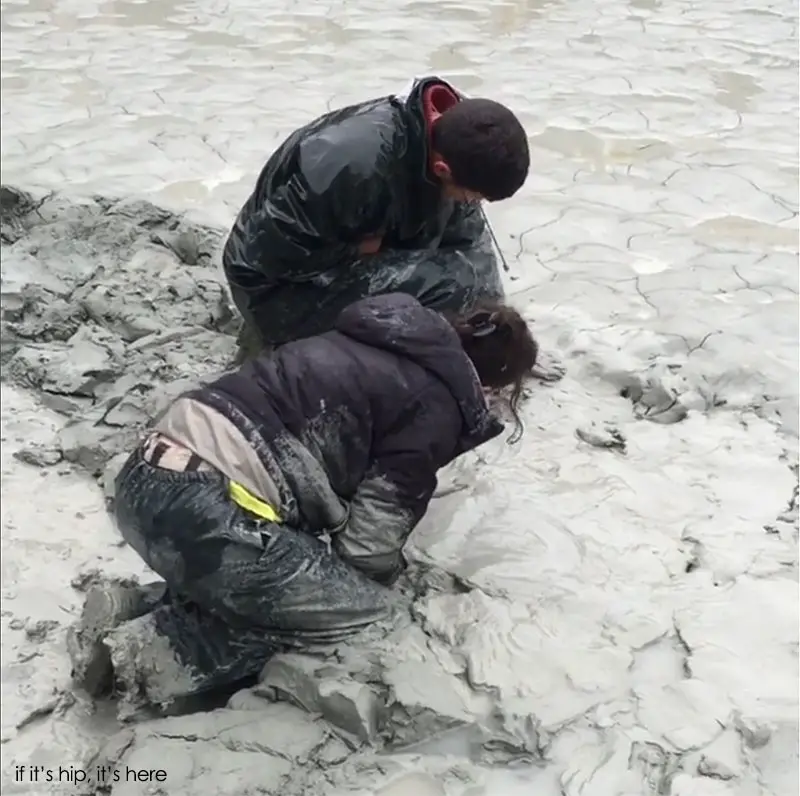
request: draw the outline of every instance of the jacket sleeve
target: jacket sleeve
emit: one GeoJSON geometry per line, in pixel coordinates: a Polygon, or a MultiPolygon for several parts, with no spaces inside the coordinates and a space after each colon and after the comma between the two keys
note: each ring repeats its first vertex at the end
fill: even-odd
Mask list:
{"type": "Polygon", "coordinates": [[[388,248],[368,259],[369,268],[382,275],[381,285],[383,292],[404,292],[413,295],[426,307],[439,311],[460,312],[473,305],[477,298],[503,299],[504,289],[490,234],[479,208],[465,204],[454,206],[436,248],[388,248]]]}
{"type": "Polygon", "coordinates": [[[243,243],[242,258],[250,267],[285,282],[309,282],[321,273],[356,257],[356,248],[327,234],[326,230],[334,225],[336,201],[332,193],[309,197],[302,175],[296,175],[283,185],[274,190],[257,211],[249,216],[242,225],[240,236],[243,243]]]}
{"type": "Polygon", "coordinates": [[[243,260],[252,268],[263,271],[283,282],[307,282],[327,271],[358,259],[357,243],[365,236],[378,233],[386,212],[385,184],[372,168],[368,151],[356,156],[348,143],[319,135],[310,137],[300,145],[296,164],[290,177],[269,191],[258,210],[250,215],[243,224],[240,236],[244,243],[243,260]]]}
{"type": "Polygon", "coordinates": [[[476,255],[495,257],[491,236],[483,213],[479,204],[475,203],[457,203],[445,227],[440,246],[444,248],[457,248],[463,251],[468,257],[476,255]]]}
{"type": "Polygon", "coordinates": [[[437,471],[452,459],[457,447],[462,425],[461,415],[452,397],[440,388],[427,390],[407,409],[393,431],[378,442],[374,453],[373,464],[352,498],[347,525],[333,537],[334,548],[340,556],[373,579],[385,585],[391,585],[406,567],[402,549],[410,534],[424,515],[437,485],[437,471]]]}

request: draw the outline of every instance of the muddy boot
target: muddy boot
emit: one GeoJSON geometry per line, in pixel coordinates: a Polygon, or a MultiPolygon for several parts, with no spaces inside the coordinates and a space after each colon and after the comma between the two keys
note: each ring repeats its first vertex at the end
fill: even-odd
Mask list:
{"type": "Polygon", "coordinates": [[[193,670],[180,660],[168,638],[159,631],[154,614],[148,614],[118,626],[105,636],[104,643],[109,652],[116,684],[122,697],[119,708],[120,718],[124,719],[145,707],[166,708],[175,701],[196,694],[199,679],[193,670]]]}
{"type": "Polygon", "coordinates": [[[110,690],[113,681],[111,660],[108,649],[102,642],[105,635],[120,624],[148,613],[163,603],[166,593],[166,585],[162,582],[155,582],[147,585],[110,583],[93,587],[87,594],[80,620],[67,631],[67,647],[72,663],[72,677],[76,684],[94,697],[110,690]]]}

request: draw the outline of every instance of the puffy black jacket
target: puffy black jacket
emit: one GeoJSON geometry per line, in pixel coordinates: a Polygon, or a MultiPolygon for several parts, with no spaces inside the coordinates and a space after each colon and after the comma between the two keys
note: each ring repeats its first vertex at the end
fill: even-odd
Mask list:
{"type": "MultiPolygon", "coordinates": [[[[271,343],[276,333],[267,317],[281,310],[271,305],[276,287],[289,284],[346,285],[349,267],[360,260],[357,245],[367,237],[383,236],[382,253],[368,258],[369,272],[383,274],[383,259],[396,269],[398,252],[409,272],[424,263],[425,273],[416,272],[411,285],[390,284],[389,290],[358,284],[354,268],[351,302],[371,293],[399,291],[413,293],[424,305],[442,310],[453,293],[459,291],[471,301],[475,292],[498,298],[503,293],[490,236],[480,206],[457,203],[443,196],[439,183],[430,178],[427,115],[433,111],[426,107],[432,86],[442,86],[457,100],[460,95],[444,81],[431,77],[416,81],[406,96],[386,96],[329,113],[293,133],[269,159],[259,177],[255,189],[241,210],[226,243],[223,256],[226,274],[238,307],[271,343]],[[477,280],[479,286],[454,284],[447,276],[457,273],[459,282],[477,280]]],[[[313,312],[313,306],[295,312],[313,312]]]]}
{"type": "Polygon", "coordinates": [[[251,441],[272,474],[283,500],[279,510],[287,522],[317,533],[332,531],[334,548],[357,567],[381,582],[391,582],[403,568],[402,548],[408,536],[424,514],[437,484],[436,472],[459,455],[499,435],[504,425],[489,412],[478,378],[452,327],[439,313],[422,307],[414,298],[401,294],[392,294],[360,300],[341,313],[333,332],[282,346],[271,356],[261,356],[192,395],[230,416],[251,441]]]}

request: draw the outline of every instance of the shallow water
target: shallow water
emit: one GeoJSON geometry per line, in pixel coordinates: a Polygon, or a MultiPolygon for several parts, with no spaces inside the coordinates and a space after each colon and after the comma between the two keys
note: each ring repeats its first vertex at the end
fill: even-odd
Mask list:
{"type": "MultiPolygon", "coordinates": [[[[551,736],[547,765],[539,772],[487,779],[485,793],[560,793],[576,796],[644,793],[654,778],[636,773],[631,744],[656,739],[682,771],[662,779],[672,796],[797,793],[797,554],[795,530],[774,523],[791,497],[797,420],[798,13],[796,3],[643,0],[478,2],[298,3],[48,0],[2,3],[2,182],[79,193],[137,194],[229,224],[269,152],[293,127],[334,106],[399,89],[415,74],[440,73],[468,93],[493,96],[516,109],[530,133],[534,169],[519,198],[488,209],[511,268],[509,289],[534,320],[543,343],[565,358],[569,375],[559,386],[536,389],[525,410],[528,434],[517,448],[494,446],[452,472],[465,489],[437,501],[415,540],[417,552],[481,588],[488,598],[432,606],[425,621],[468,668],[470,681],[498,693],[510,713],[535,714],[551,736]],[[678,425],[638,422],[619,393],[616,373],[644,371],[653,363],[694,410],[678,425]],[[627,455],[590,447],[576,438],[575,428],[593,422],[618,427],[627,439],[627,455]],[[771,743],[737,752],[719,751],[730,737],[746,737],[736,721],[771,728],[771,743]],[[734,778],[695,775],[702,754],[726,760],[734,778]]],[[[60,600],[75,606],[67,585],[76,567],[98,554],[106,566],[117,557],[110,533],[80,485],[52,493],[54,506],[70,506],[91,533],[65,546],[51,542],[63,525],[53,511],[15,498],[35,474],[4,458],[3,562],[5,627],[10,617],[48,618],[60,600]],[[32,552],[53,579],[52,592],[41,592],[32,552]]],[[[15,731],[16,707],[47,692],[49,670],[34,659],[19,669],[16,630],[2,662],[10,757],[77,763],[70,738],[15,731]]],[[[28,438],[39,417],[24,400],[4,392],[3,434],[28,438]]],[[[63,664],[50,654],[40,657],[64,679],[63,664]]],[[[54,490],[72,476],[46,476],[54,490]]],[[[449,783],[449,794],[482,793],[449,783]]]]}

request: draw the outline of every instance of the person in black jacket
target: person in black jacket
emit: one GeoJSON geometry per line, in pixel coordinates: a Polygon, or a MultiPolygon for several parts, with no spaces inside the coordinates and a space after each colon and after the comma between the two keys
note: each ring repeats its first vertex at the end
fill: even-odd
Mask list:
{"type": "Polygon", "coordinates": [[[113,512],[123,537],[164,582],[141,587],[132,584],[99,586],[88,594],[81,619],[68,636],[75,680],[94,694],[109,686],[112,672],[130,698],[165,704],[179,696],[226,686],[258,671],[275,650],[335,642],[386,616],[392,600],[391,586],[405,568],[402,546],[425,513],[437,483],[437,471],[462,454],[498,436],[504,427],[485,402],[485,388],[510,388],[514,417],[523,381],[535,364],[538,347],[520,314],[501,304],[484,304],[465,315],[448,318],[402,293],[361,299],[344,310],[328,333],[288,344],[178,398],[130,456],[117,479],[113,512]]]}
{"type": "Polygon", "coordinates": [[[480,203],[513,197],[528,176],[530,157],[526,133],[516,116],[507,107],[488,99],[465,99],[445,81],[430,76],[415,82],[406,94],[388,96],[330,112],[293,133],[268,160],[229,235],[223,253],[224,268],[235,304],[246,322],[241,357],[262,349],[329,330],[346,305],[362,297],[392,292],[405,292],[432,309],[464,313],[481,300],[502,300],[503,288],[490,234],[480,203]]]}

